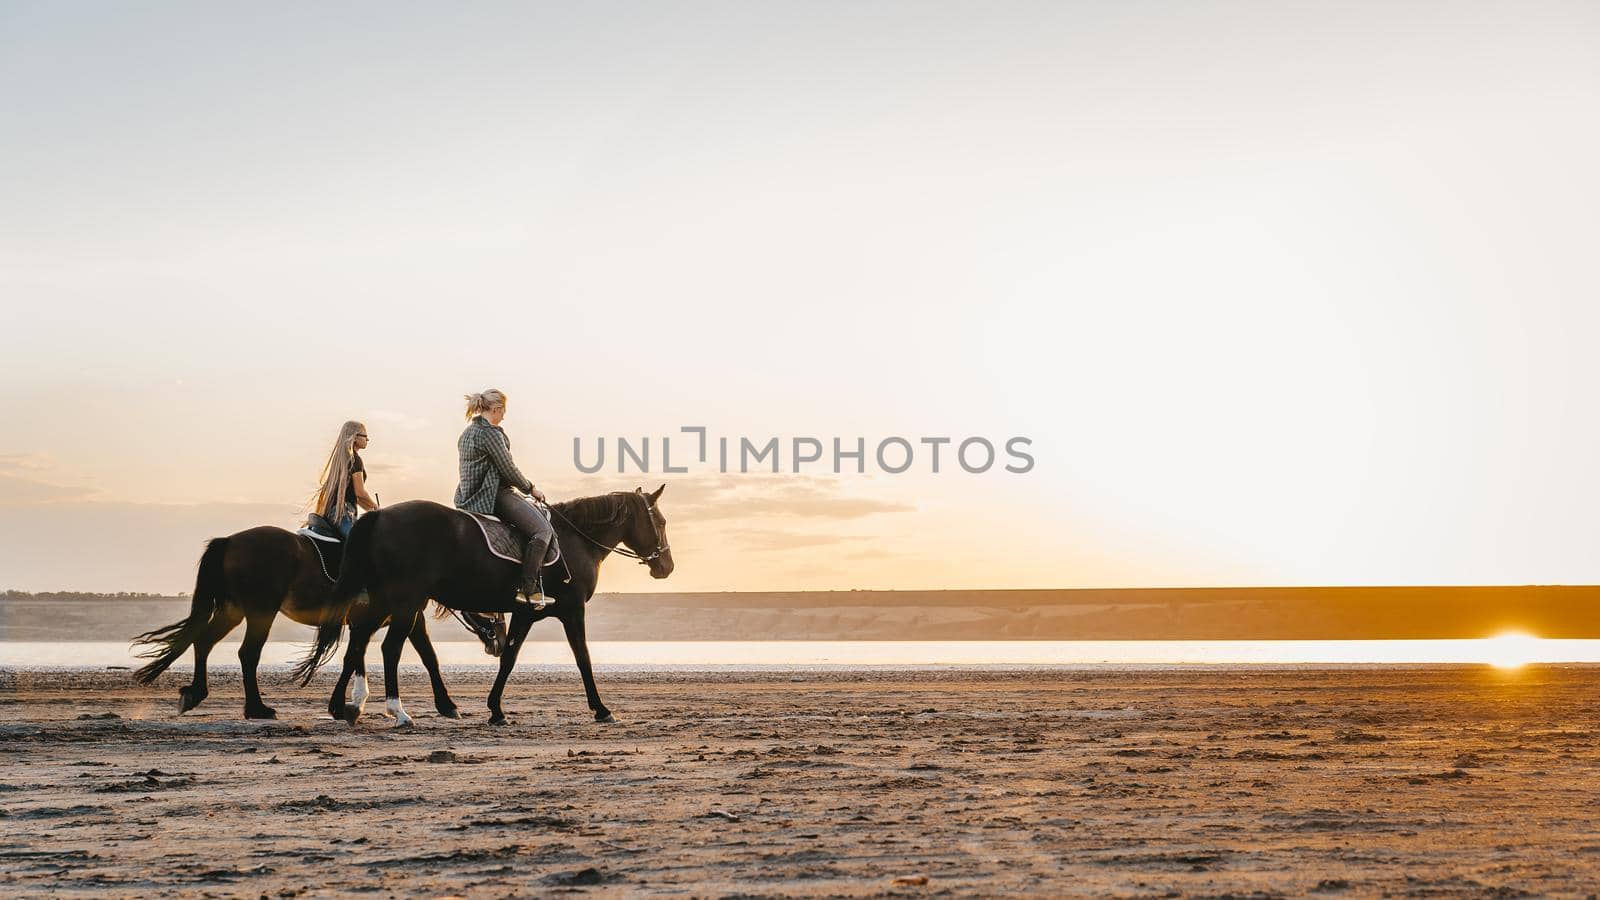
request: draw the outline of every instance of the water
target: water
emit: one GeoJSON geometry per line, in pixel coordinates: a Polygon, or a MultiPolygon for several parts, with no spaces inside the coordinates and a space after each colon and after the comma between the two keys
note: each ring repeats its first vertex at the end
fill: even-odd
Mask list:
{"type": "MultiPolygon", "coordinates": [[[[597,667],[677,668],[862,667],[885,666],[1090,666],[1245,665],[1268,664],[1313,665],[1478,663],[1511,667],[1527,663],[1600,663],[1600,640],[1560,640],[1510,635],[1478,640],[1311,641],[800,641],[656,642],[591,642],[591,655],[597,667]]],[[[0,642],[0,668],[139,666],[125,642],[0,642]]],[[[454,666],[492,667],[498,664],[475,643],[443,642],[435,644],[442,663],[454,666]]],[[[519,657],[519,665],[572,666],[571,654],[564,642],[530,642],[519,657]]],[[[305,644],[270,641],[263,650],[263,664],[282,665],[295,661],[305,650],[305,644]]],[[[223,643],[212,650],[212,667],[237,666],[237,643],[223,643]]],[[[376,643],[368,652],[369,664],[381,659],[376,643]]],[[[417,665],[414,653],[406,647],[404,664],[417,665]]],[[[188,667],[193,657],[187,654],[174,668],[188,667]]]]}

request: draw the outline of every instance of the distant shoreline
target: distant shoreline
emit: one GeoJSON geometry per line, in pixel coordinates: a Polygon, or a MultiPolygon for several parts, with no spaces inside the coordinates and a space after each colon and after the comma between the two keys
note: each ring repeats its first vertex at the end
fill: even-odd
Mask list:
{"type": "MultiPolygon", "coordinates": [[[[887,640],[1366,640],[1481,638],[1512,629],[1550,638],[1600,638],[1600,585],[1524,586],[1179,588],[1019,590],[601,593],[590,604],[589,633],[597,639],[618,641],[887,640]]],[[[180,595],[7,592],[0,594],[0,640],[121,640],[187,616],[190,599],[180,595]]],[[[273,640],[305,640],[310,630],[280,617],[272,631],[273,640]]],[[[460,628],[447,620],[431,626],[437,640],[452,640],[460,628]]]]}

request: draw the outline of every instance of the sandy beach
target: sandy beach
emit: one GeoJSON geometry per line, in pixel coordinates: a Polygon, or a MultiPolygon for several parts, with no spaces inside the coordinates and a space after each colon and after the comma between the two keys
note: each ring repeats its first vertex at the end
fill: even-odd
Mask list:
{"type": "Polygon", "coordinates": [[[508,693],[509,727],[486,725],[487,669],[453,669],[446,677],[467,718],[453,722],[434,715],[420,669],[405,669],[411,728],[393,729],[376,702],[353,730],[321,711],[330,676],[300,691],[276,668],[264,676],[279,722],[241,722],[238,671],[215,671],[210,700],[194,714],[175,716],[180,672],[140,689],[121,671],[0,672],[0,890],[9,895],[331,896],[359,892],[484,896],[565,892],[707,896],[979,894],[1164,896],[1593,894],[1600,874],[1600,667],[1535,667],[1507,672],[1476,666],[1447,668],[781,672],[601,672],[601,689],[619,724],[592,724],[574,672],[519,672],[508,693]]]}

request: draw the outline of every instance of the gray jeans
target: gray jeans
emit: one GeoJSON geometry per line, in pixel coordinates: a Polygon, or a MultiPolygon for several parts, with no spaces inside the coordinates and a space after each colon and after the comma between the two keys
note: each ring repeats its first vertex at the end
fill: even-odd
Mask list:
{"type": "Polygon", "coordinates": [[[528,539],[524,562],[524,578],[531,584],[544,565],[555,561],[558,555],[553,527],[533,502],[519,493],[509,488],[502,488],[497,495],[495,509],[496,516],[517,529],[528,539]]]}

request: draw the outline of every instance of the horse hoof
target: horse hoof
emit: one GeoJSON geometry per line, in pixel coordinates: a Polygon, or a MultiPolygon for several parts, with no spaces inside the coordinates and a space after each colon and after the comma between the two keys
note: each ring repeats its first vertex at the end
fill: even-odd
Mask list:
{"type": "Polygon", "coordinates": [[[438,709],[438,713],[442,717],[450,719],[461,719],[461,714],[458,708],[453,707],[443,708],[438,709]]]}
{"type": "Polygon", "coordinates": [[[505,715],[501,713],[494,713],[489,720],[489,724],[495,726],[501,726],[509,724],[505,715]]]}
{"type": "Polygon", "coordinates": [[[339,717],[349,725],[354,726],[360,715],[360,708],[346,705],[343,709],[339,717]]]}
{"type": "Polygon", "coordinates": [[[275,709],[264,706],[256,709],[246,709],[245,717],[247,719],[272,720],[277,718],[275,709]]]}
{"type": "Polygon", "coordinates": [[[613,715],[609,710],[603,710],[595,714],[595,719],[596,723],[605,724],[612,724],[617,721],[613,715]]]}
{"type": "Polygon", "coordinates": [[[190,688],[182,688],[180,691],[180,704],[179,714],[181,715],[198,706],[205,698],[205,694],[193,695],[190,688]]]}

